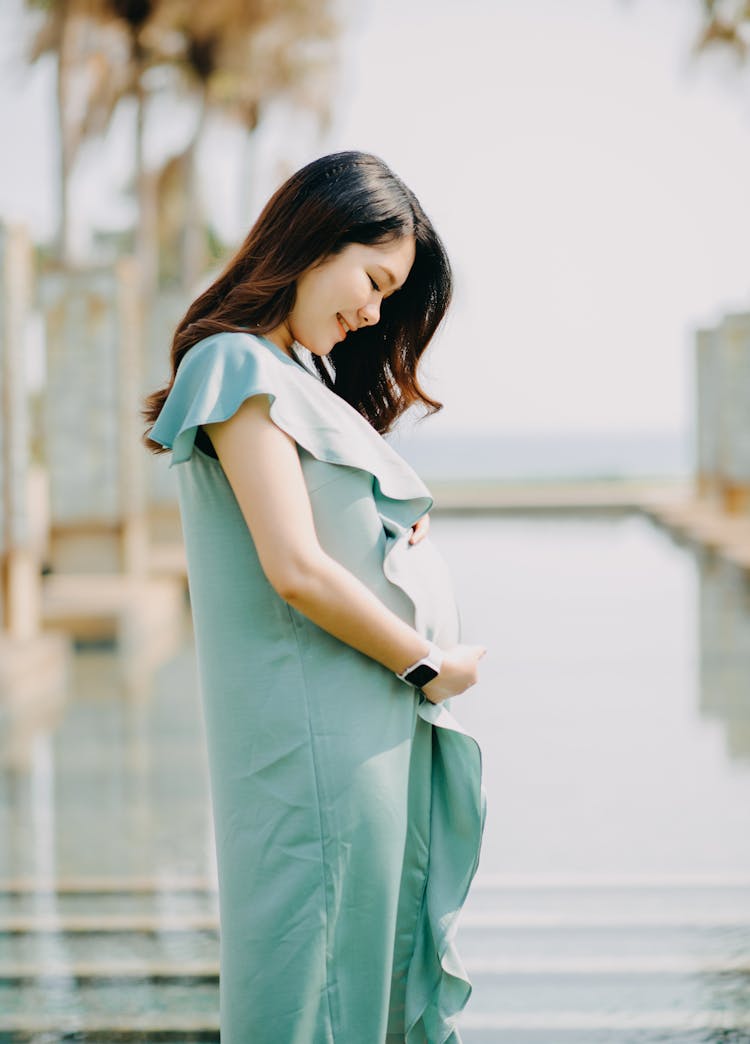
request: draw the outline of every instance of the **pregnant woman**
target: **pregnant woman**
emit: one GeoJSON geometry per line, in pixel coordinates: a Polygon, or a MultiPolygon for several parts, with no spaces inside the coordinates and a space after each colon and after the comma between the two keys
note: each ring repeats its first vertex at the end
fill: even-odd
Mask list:
{"type": "Polygon", "coordinates": [[[312,161],[277,190],[225,271],[190,307],[173,337],[170,384],[146,399],[147,446],[156,453],[172,449],[171,467],[176,467],[208,749],[219,881],[221,1044],[458,1044],[455,1022],[472,989],[453,942],[456,920],[477,867],[485,812],[479,749],[442,703],[475,684],[483,646],[459,644],[459,621],[446,567],[426,534],[432,498],[420,478],[382,436],[411,404],[440,408],[420,387],[416,368],[451,299],[451,269],[439,238],[412,192],[376,156],[350,151],[312,161]]]}

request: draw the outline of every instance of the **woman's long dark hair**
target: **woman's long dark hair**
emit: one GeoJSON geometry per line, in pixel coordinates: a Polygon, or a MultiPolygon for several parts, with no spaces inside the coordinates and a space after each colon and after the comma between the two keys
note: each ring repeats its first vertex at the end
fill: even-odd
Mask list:
{"type": "Polygon", "coordinates": [[[379,322],[352,332],[323,359],[313,354],[313,362],[325,384],[358,410],[381,434],[387,432],[407,408],[418,401],[432,414],[443,406],[424,392],[417,379],[417,364],[444,315],[452,295],[452,272],[443,244],[413,193],[377,156],[351,150],[318,158],[294,174],[271,197],[240,248],[214,283],[194,301],[176,329],[171,350],[172,375],[168,385],[146,397],[142,413],[150,425],[142,440],[154,452],[165,452],[163,447],[148,438],[148,431],[157,418],[174,381],[178,365],[187,351],[200,340],[224,330],[268,334],[287,318],[295,302],[296,280],[309,268],[350,243],[379,244],[413,233],[416,241],[415,260],[401,291],[382,301],[379,322]]]}

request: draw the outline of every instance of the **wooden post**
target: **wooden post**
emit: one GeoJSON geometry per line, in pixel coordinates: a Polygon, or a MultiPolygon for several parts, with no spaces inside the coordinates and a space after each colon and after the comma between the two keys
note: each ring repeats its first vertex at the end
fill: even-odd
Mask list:
{"type": "Polygon", "coordinates": [[[30,463],[29,456],[29,416],[25,366],[27,333],[32,283],[32,253],[30,240],[25,229],[18,226],[0,230],[0,294],[2,321],[0,325],[0,385],[2,389],[1,453],[0,470],[2,477],[0,556],[2,560],[2,596],[0,602],[4,607],[2,623],[8,636],[21,639],[31,638],[37,633],[40,613],[40,570],[31,546],[29,500],[30,463]]]}
{"type": "MultiPolygon", "coordinates": [[[[154,301],[152,310],[148,318],[148,324],[144,341],[146,356],[143,369],[144,381],[142,391],[144,395],[166,385],[171,374],[170,361],[171,346],[176,327],[187,309],[189,303],[181,291],[161,291],[154,301]]],[[[177,504],[177,484],[174,471],[168,470],[169,454],[146,454],[148,467],[147,498],[151,508],[177,504]]],[[[146,426],[144,421],[141,430],[146,426]]]]}
{"type": "Polygon", "coordinates": [[[142,385],[144,317],[141,310],[140,282],[138,268],[133,258],[122,258],[116,268],[117,303],[119,342],[117,354],[119,419],[118,438],[120,489],[119,496],[122,536],[121,560],[123,570],[129,575],[145,575],[148,563],[148,545],[144,449],[140,440],[142,425],[139,411],[142,385]]]}
{"type": "Polygon", "coordinates": [[[718,492],[719,476],[719,355],[718,330],[703,327],[695,332],[695,443],[695,467],[696,495],[701,499],[708,499],[718,492]]]}
{"type": "Polygon", "coordinates": [[[46,535],[44,518],[40,519],[39,500],[43,501],[39,469],[31,466],[27,369],[33,276],[32,246],[24,228],[0,228],[0,708],[3,726],[0,730],[0,764],[5,768],[25,768],[28,764],[34,733],[41,728],[50,728],[61,712],[67,695],[70,652],[69,641],[60,633],[45,633],[40,627],[42,616],[41,550],[46,535]]]}
{"type": "MultiPolygon", "coordinates": [[[[181,526],[178,505],[176,471],[169,469],[170,454],[152,454],[144,451],[147,480],[147,497],[149,530],[149,569],[153,574],[184,577],[186,569],[181,526]]],[[[154,300],[144,340],[145,352],[143,396],[167,385],[171,372],[170,353],[175,330],[189,304],[182,292],[177,290],[162,290],[154,300]]],[[[145,430],[147,424],[143,420],[140,431],[145,430]]]]}
{"type": "Polygon", "coordinates": [[[719,382],[719,487],[723,509],[730,515],[750,514],[750,312],[726,315],[719,330],[720,377],[719,382]]]}

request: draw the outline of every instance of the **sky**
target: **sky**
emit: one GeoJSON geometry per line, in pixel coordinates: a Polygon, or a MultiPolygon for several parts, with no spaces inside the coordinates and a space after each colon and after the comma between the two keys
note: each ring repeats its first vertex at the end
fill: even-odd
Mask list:
{"type": "MultiPolygon", "coordinates": [[[[222,236],[238,242],[282,172],[325,152],[352,147],[380,154],[416,193],[446,243],[456,277],[456,295],[449,316],[425,358],[425,385],[446,407],[431,423],[441,430],[504,433],[687,432],[693,419],[692,346],[695,327],[717,323],[726,311],[750,310],[750,206],[750,96],[747,77],[721,54],[690,61],[700,6],[695,0],[449,0],[375,0],[342,4],[345,20],[332,126],[325,138],[314,137],[309,120],[273,108],[252,143],[220,124],[211,127],[202,151],[204,197],[222,236]]],[[[27,73],[17,57],[22,39],[17,0],[0,0],[0,133],[7,144],[0,181],[0,218],[28,223],[37,238],[48,237],[54,222],[54,132],[51,65],[27,73]]],[[[121,190],[129,156],[129,113],[123,112],[106,141],[90,151],[74,187],[82,245],[91,225],[118,227],[128,222],[132,211],[121,190]]],[[[150,154],[178,148],[192,115],[173,106],[152,116],[150,154]]]]}

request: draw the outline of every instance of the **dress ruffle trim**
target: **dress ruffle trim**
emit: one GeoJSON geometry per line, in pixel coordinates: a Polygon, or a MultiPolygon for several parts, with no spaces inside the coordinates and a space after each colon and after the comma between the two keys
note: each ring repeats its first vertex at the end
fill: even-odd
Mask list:
{"type": "Polygon", "coordinates": [[[204,339],[189,350],[180,363],[173,386],[150,433],[152,439],[173,450],[170,467],[185,461],[191,456],[197,427],[202,424],[226,420],[234,414],[245,399],[253,395],[266,393],[271,401],[270,413],[274,422],[319,460],[369,471],[376,477],[382,492],[388,498],[417,501],[417,518],[431,508],[433,501],[428,489],[413,470],[352,406],[325,386],[321,380],[271,342],[253,335],[240,333],[220,333],[204,339]]]}
{"type": "MultiPolygon", "coordinates": [[[[193,346],[182,359],[171,389],[149,438],[173,450],[170,468],[191,458],[198,425],[226,420],[253,394],[268,394],[271,420],[318,460],[368,471],[373,477],[375,504],[388,537],[382,569],[389,581],[402,589],[415,606],[415,628],[430,638],[440,637],[420,617],[420,601],[430,597],[415,591],[401,562],[408,542],[408,530],[434,505],[430,492],[416,472],[357,411],[323,384],[316,376],[267,339],[244,333],[219,333],[193,346]]],[[[430,866],[415,949],[407,976],[405,1022],[406,1044],[444,1044],[458,1040],[454,1021],[469,999],[472,987],[454,943],[457,920],[477,868],[486,813],[479,744],[458,723],[445,704],[435,706],[420,693],[417,714],[433,727],[432,797],[430,827],[430,866]]],[[[448,639],[458,641],[458,632],[448,639]]]]}
{"type": "Polygon", "coordinates": [[[486,798],[482,782],[481,750],[476,740],[465,731],[444,704],[436,705],[422,697],[418,710],[419,717],[433,726],[432,787],[429,872],[415,951],[407,974],[405,1044],[451,1044],[459,1040],[455,1021],[467,1003],[472,991],[471,983],[455,944],[459,915],[477,869],[486,815],[486,798]]]}

